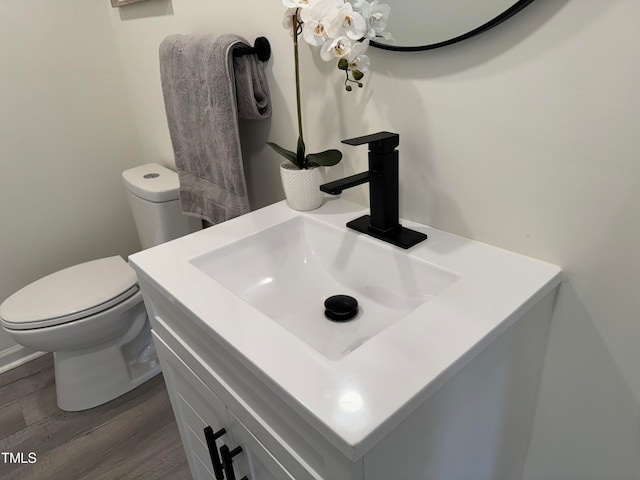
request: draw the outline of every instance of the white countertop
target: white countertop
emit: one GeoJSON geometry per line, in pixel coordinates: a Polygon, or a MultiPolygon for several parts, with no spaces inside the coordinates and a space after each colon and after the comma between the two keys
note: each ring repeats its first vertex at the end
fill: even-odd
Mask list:
{"type": "MultiPolygon", "coordinates": [[[[459,280],[442,292],[347,355],[337,360],[328,359],[196,268],[190,261],[195,257],[232,243],[236,240],[299,215],[306,216],[344,228],[345,223],[369,211],[360,206],[338,199],[330,199],[320,209],[307,213],[294,211],[281,202],[207,229],[133,255],[130,262],[138,274],[182,305],[239,353],[241,358],[257,372],[290,394],[289,403],[330,441],[352,459],[358,458],[404,419],[468,362],[560,283],[561,270],[553,265],[411,222],[402,220],[403,225],[428,234],[429,238],[405,253],[459,274],[459,280]],[[212,297],[217,307],[212,309],[212,297]]],[[[379,241],[349,230],[349,235],[359,235],[373,242],[379,241]]]]}

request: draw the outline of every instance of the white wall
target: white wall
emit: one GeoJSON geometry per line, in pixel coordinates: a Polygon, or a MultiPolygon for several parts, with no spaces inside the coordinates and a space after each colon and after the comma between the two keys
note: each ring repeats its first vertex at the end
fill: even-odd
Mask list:
{"type": "MultiPolygon", "coordinates": [[[[301,51],[306,139],[310,149],[337,147],[340,139],[385,129],[401,133],[401,214],[405,217],[562,265],[567,274],[552,329],[536,420],[524,476],[526,480],[631,480],[640,478],[640,296],[637,292],[640,261],[638,250],[640,191],[640,59],[638,55],[640,3],[635,0],[539,0],[504,25],[472,41],[436,51],[406,54],[369,50],[374,71],[363,90],[346,95],[341,88],[339,73],[313,56],[305,44],[301,51]]],[[[279,0],[244,0],[227,3],[198,0],[156,0],[111,13],[141,137],[144,157],[173,162],[158,77],[157,46],[170,33],[238,32],[250,39],[266,34],[275,53],[268,67],[275,113],[266,136],[273,141],[292,146],[296,136],[292,57],[289,37],[280,25],[283,8],[279,0]]],[[[274,153],[260,148],[265,132],[261,131],[255,142],[244,142],[254,207],[281,198],[274,153]]],[[[344,147],[345,161],[330,174],[335,177],[361,170],[366,166],[366,150],[344,147]]],[[[346,195],[366,202],[366,187],[346,195]]]]}
{"type": "MultiPolygon", "coordinates": [[[[4,2],[0,8],[0,58],[3,64],[0,79],[0,162],[2,173],[0,177],[0,301],[29,282],[61,268],[102,256],[133,253],[139,246],[120,176],[121,169],[140,163],[139,144],[123,83],[123,75],[108,18],[101,3],[78,0],[23,0],[16,2],[4,2]]],[[[15,343],[0,329],[0,354],[15,343]]]]}

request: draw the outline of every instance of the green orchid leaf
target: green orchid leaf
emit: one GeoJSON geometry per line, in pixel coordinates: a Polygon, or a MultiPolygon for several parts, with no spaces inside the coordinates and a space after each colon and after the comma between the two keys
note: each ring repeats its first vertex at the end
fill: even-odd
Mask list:
{"type": "Polygon", "coordinates": [[[268,145],[275,151],[286,159],[295,163],[296,158],[296,154],[293,152],[289,150],[285,149],[278,145],[272,142],[266,142],[267,146],[268,145]]]}
{"type": "Polygon", "coordinates": [[[298,137],[297,148],[296,165],[300,168],[304,169],[307,168],[307,162],[305,156],[305,152],[306,148],[302,136],[298,137]]]}
{"type": "Polygon", "coordinates": [[[342,158],[342,153],[338,150],[333,149],[314,154],[308,154],[307,159],[308,163],[312,166],[331,166],[335,165],[340,162],[342,158]]]}
{"type": "Polygon", "coordinates": [[[270,146],[273,150],[295,165],[299,168],[301,168],[297,160],[297,154],[292,151],[283,148],[276,144],[272,142],[266,142],[266,144],[270,146]]]}

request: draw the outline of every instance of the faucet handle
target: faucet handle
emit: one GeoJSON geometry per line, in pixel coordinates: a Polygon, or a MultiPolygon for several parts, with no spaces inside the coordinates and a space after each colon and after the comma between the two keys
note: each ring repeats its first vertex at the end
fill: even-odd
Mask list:
{"type": "Polygon", "coordinates": [[[354,138],[341,141],[342,143],[353,146],[362,145],[368,143],[369,145],[369,150],[374,153],[384,154],[392,152],[399,144],[399,134],[385,131],[354,138]]]}

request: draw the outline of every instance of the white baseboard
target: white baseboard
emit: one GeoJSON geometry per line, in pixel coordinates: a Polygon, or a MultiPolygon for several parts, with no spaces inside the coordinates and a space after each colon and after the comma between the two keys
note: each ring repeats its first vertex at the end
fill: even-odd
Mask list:
{"type": "Polygon", "coordinates": [[[0,351],[0,374],[19,366],[46,354],[46,352],[36,352],[19,345],[15,345],[4,350],[0,351]]]}

